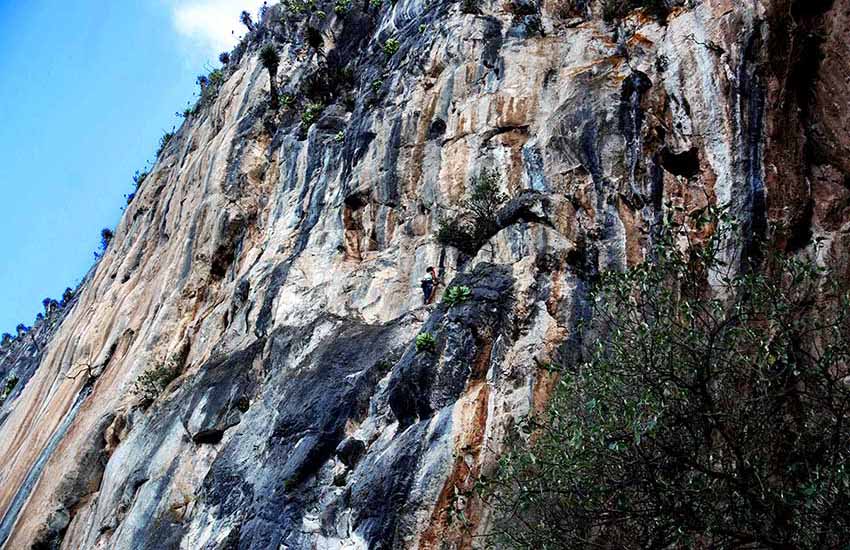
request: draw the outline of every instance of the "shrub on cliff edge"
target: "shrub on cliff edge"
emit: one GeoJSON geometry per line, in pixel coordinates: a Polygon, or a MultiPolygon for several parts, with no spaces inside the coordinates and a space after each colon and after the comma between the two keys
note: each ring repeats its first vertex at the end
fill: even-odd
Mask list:
{"type": "Polygon", "coordinates": [[[174,367],[165,365],[157,365],[145,371],[134,384],[133,393],[139,397],[142,403],[146,405],[152,403],[179,374],[178,369],[174,367]]]}
{"type": "Polygon", "coordinates": [[[462,203],[461,211],[455,217],[441,221],[436,238],[442,244],[452,246],[469,256],[474,256],[483,245],[498,231],[497,212],[508,198],[499,191],[500,176],[496,170],[484,170],[472,182],[473,189],[470,198],[462,203]]]}

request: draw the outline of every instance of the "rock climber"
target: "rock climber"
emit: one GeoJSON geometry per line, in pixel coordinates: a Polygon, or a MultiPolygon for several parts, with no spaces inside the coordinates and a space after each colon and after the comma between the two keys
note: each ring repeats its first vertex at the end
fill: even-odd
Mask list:
{"type": "Polygon", "coordinates": [[[425,305],[432,303],[436,294],[437,287],[441,284],[441,281],[437,274],[435,269],[432,265],[427,268],[427,274],[421,281],[421,287],[423,291],[423,299],[425,305]]]}

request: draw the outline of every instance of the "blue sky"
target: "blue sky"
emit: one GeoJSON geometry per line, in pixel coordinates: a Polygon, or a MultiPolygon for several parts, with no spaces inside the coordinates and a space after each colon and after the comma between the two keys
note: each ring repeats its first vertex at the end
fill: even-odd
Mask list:
{"type": "Polygon", "coordinates": [[[112,227],[119,221],[125,194],[131,191],[133,174],[152,158],[161,134],[181,122],[174,114],[183,109],[195,94],[195,76],[216,65],[219,52],[231,48],[241,33],[237,15],[243,9],[257,10],[262,0],[30,0],[0,0],[0,234],[4,240],[0,261],[0,332],[11,332],[20,321],[31,326],[45,296],[59,298],[66,286],[74,287],[92,265],[101,227],[112,227]]]}

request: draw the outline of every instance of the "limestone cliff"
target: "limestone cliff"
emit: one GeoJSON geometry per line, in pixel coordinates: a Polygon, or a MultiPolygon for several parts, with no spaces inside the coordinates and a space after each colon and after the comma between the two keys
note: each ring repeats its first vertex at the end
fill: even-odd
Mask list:
{"type": "Polygon", "coordinates": [[[486,547],[487,511],[469,491],[478,475],[492,466],[513,423],[544,403],[551,382],[541,364],[570,361],[576,348],[576,322],[586,314],[588,285],[596,273],[643,261],[658,216],[669,203],[694,211],[709,203],[728,203],[743,224],[728,253],[732,261],[755,248],[760,237],[787,253],[809,252],[820,237],[819,261],[850,271],[850,41],[850,1],[694,0],[678,3],[663,21],[638,10],[606,23],[603,2],[555,0],[478,3],[417,0],[312,4],[293,0],[270,7],[166,147],[123,216],[111,244],[69,305],[39,331],[2,348],[0,374],[19,380],[0,408],[0,541],[7,548],[225,549],[440,548],[486,547]],[[470,180],[485,169],[497,169],[509,201],[499,213],[499,230],[473,259],[437,243],[434,232],[470,193],[470,180]],[[447,281],[471,288],[471,298],[459,306],[423,306],[419,282],[429,264],[442,267],[447,281]],[[158,366],[179,374],[150,404],[133,391],[138,378],[158,366]],[[257,54],[269,42],[282,55],[276,83],[284,98],[277,113],[269,105],[269,77],[257,54]],[[434,352],[416,352],[415,337],[425,331],[435,337],[434,352]]]}

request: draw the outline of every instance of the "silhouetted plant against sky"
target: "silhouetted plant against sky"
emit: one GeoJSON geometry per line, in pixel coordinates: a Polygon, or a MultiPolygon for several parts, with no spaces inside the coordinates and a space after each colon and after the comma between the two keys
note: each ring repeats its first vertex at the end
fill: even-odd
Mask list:
{"type": "Polygon", "coordinates": [[[105,252],[113,238],[114,234],[112,230],[108,228],[103,228],[101,232],[101,251],[105,252]]]}
{"type": "Polygon", "coordinates": [[[249,32],[253,32],[255,29],[255,25],[252,18],[251,14],[247,11],[242,11],[240,15],[240,22],[246,27],[249,32]]]}

